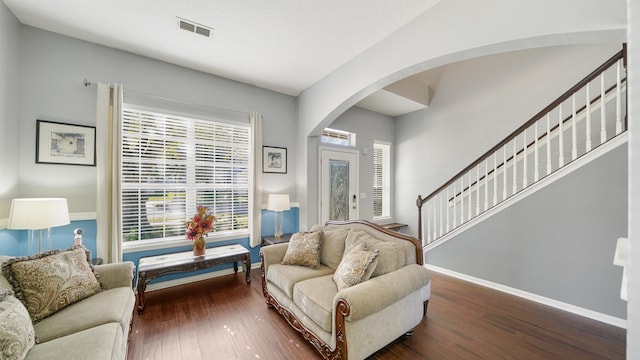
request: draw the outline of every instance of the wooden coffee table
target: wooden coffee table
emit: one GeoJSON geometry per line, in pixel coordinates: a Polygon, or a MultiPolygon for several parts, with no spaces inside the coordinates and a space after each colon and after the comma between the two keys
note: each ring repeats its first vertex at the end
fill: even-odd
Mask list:
{"type": "Polygon", "coordinates": [[[233,262],[234,273],[238,272],[238,262],[242,262],[243,271],[245,272],[245,280],[248,285],[251,281],[250,274],[251,264],[250,251],[241,245],[236,244],[218,247],[207,248],[205,255],[197,257],[193,255],[192,251],[140,258],[137,270],[138,277],[137,281],[138,313],[142,314],[145,305],[144,296],[146,287],[150,280],[165,275],[192,271],[209,268],[225,263],[233,262]]]}

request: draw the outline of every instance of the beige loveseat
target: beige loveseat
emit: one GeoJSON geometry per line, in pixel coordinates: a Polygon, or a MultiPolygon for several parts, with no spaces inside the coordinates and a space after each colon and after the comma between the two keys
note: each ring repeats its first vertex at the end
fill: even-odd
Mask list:
{"type": "Polygon", "coordinates": [[[415,238],[390,230],[366,221],[330,222],[323,226],[314,226],[308,234],[293,236],[304,236],[306,241],[320,231],[320,263],[318,267],[286,264],[282,264],[290,244],[284,243],[261,248],[263,292],[268,305],[274,308],[298,331],[308,340],[325,359],[363,359],[405,334],[410,334],[426,315],[427,306],[430,293],[430,280],[428,271],[422,266],[422,248],[415,238]],[[375,248],[378,255],[366,270],[370,278],[339,290],[335,276],[350,265],[342,263],[356,243],[367,237],[367,249],[375,248]]]}
{"type": "MultiPolygon", "coordinates": [[[[94,267],[99,283],[98,292],[79,301],[75,302],[32,324],[35,335],[31,332],[28,340],[36,343],[29,349],[29,345],[20,352],[28,351],[23,359],[63,359],[68,360],[125,359],[127,354],[127,345],[135,303],[135,297],[132,287],[134,265],[130,262],[98,265],[94,267]]],[[[0,311],[3,315],[1,327],[11,321],[15,323],[17,318],[20,322],[26,318],[28,326],[31,314],[26,312],[26,307],[12,295],[7,295],[13,292],[11,282],[0,272],[0,295],[5,295],[0,301],[0,311]],[[18,311],[11,313],[7,310],[11,308],[18,311]]],[[[13,258],[0,255],[0,267],[13,258]]],[[[5,350],[12,345],[4,343],[5,350]]],[[[14,349],[20,347],[15,340],[14,349]]],[[[0,354],[0,358],[9,358],[5,355],[0,354]]]]}

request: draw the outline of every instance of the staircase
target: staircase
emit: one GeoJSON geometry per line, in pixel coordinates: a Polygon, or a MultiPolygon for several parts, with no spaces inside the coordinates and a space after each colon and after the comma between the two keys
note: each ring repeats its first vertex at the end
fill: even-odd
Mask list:
{"type": "Polygon", "coordinates": [[[425,197],[419,195],[416,202],[418,209],[418,236],[422,241],[423,247],[430,248],[444,239],[488,215],[491,211],[531,189],[563,169],[606,145],[626,132],[627,97],[626,88],[626,45],[616,54],[507,137],[432,193],[425,197]]]}

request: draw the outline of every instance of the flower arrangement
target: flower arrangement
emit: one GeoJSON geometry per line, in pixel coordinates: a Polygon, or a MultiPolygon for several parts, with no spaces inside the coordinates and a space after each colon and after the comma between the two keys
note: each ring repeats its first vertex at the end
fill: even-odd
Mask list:
{"type": "Polygon", "coordinates": [[[198,239],[203,238],[203,236],[207,236],[208,233],[213,230],[213,226],[216,219],[215,216],[209,213],[210,209],[207,207],[200,204],[197,208],[197,212],[192,219],[185,223],[186,231],[186,235],[189,240],[194,241],[198,239]]]}

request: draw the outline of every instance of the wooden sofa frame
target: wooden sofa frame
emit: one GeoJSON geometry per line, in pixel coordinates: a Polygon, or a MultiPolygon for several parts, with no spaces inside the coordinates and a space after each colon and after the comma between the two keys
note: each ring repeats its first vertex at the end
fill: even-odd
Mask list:
{"type": "MultiPolygon", "coordinates": [[[[345,333],[345,319],[350,313],[350,305],[343,299],[339,299],[336,306],[335,326],[336,332],[336,346],[334,350],[300,322],[298,318],[288,309],[280,304],[267,290],[266,270],[264,266],[264,260],[261,252],[261,275],[263,292],[267,306],[272,307],[282,315],[292,327],[302,335],[304,339],[310,343],[321,355],[323,359],[332,360],[348,359],[347,346],[347,341],[345,333]]],[[[351,224],[362,224],[399,239],[409,241],[416,249],[416,263],[423,266],[423,255],[421,246],[418,240],[414,237],[391,230],[389,230],[377,224],[362,220],[352,220],[350,221],[329,221],[324,225],[342,225],[347,226],[351,224]]],[[[423,317],[427,315],[428,299],[424,304],[423,317]]],[[[406,334],[411,336],[413,329],[406,334]]]]}

